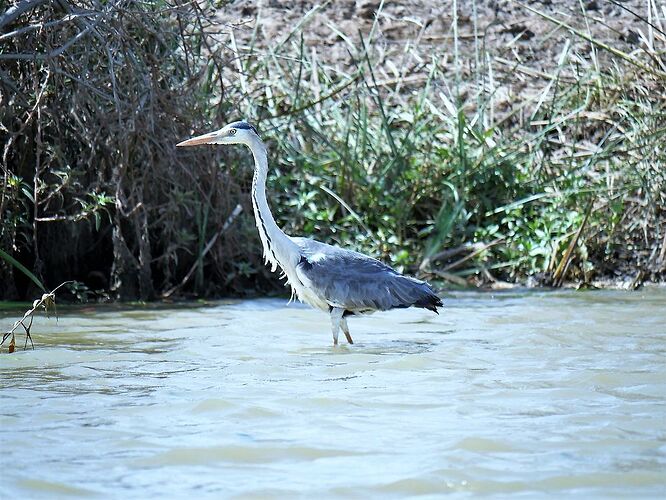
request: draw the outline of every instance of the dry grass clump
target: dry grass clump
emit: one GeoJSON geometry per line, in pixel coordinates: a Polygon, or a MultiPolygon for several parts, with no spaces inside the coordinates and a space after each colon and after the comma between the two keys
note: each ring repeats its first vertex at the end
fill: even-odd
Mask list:
{"type": "Polygon", "coordinates": [[[579,215],[569,238],[549,259],[544,282],[559,285],[566,279],[587,283],[597,278],[630,277],[629,286],[637,286],[644,280],[662,280],[666,269],[666,176],[665,172],[666,152],[664,148],[666,105],[666,20],[664,12],[651,3],[639,10],[611,1],[632,19],[631,29],[615,34],[619,41],[614,43],[600,37],[594,25],[601,22],[596,12],[581,11],[585,28],[574,28],[568,21],[527,6],[526,10],[540,17],[557,29],[568,30],[573,40],[587,44],[585,53],[570,51],[568,45],[562,49],[558,70],[553,76],[552,82],[539,98],[540,107],[534,112],[530,126],[542,133],[534,145],[543,155],[535,165],[537,179],[547,179],[553,198],[567,203],[579,215]]]}

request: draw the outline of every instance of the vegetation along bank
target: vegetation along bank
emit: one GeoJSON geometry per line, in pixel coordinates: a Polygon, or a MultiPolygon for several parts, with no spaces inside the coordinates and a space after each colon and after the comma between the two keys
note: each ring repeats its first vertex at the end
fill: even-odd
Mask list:
{"type": "Polygon", "coordinates": [[[666,24],[664,12],[643,1],[539,2],[368,2],[110,2],[36,0],[0,5],[0,161],[3,181],[0,196],[0,299],[33,299],[38,290],[16,261],[51,290],[64,281],[76,280],[69,293],[81,300],[236,296],[283,292],[282,285],[263,265],[249,200],[251,160],[243,149],[204,148],[183,152],[174,147],[178,141],[243,117],[256,125],[269,148],[269,189],[273,211],[288,234],[310,235],[374,255],[403,270],[447,286],[578,285],[639,287],[644,281],[663,281],[666,264],[665,176],[666,24]]]}

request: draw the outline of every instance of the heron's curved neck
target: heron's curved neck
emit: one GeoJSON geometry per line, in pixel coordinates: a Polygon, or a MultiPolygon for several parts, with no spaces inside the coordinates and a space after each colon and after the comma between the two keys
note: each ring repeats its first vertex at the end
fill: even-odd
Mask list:
{"type": "Polygon", "coordinates": [[[252,187],[252,200],[256,224],[259,232],[263,247],[265,260],[271,264],[271,271],[275,271],[278,265],[286,272],[290,266],[290,262],[297,251],[297,246],[278,226],[270,210],[266,196],[266,181],[268,169],[267,154],[264,144],[258,139],[249,144],[255,163],[255,168],[252,187]]]}

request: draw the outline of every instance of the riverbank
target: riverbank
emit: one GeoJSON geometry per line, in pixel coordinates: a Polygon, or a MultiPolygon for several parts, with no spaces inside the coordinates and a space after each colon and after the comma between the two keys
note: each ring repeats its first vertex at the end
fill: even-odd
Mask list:
{"type": "Polygon", "coordinates": [[[295,183],[311,203],[297,206],[305,215],[287,209],[283,222],[296,232],[317,234],[367,251],[405,269],[462,286],[500,286],[504,283],[618,287],[636,287],[645,282],[662,282],[666,275],[666,211],[663,136],[665,66],[658,48],[664,46],[663,14],[646,8],[641,2],[589,2],[583,5],[559,1],[529,6],[516,2],[470,2],[453,9],[454,2],[347,2],[317,4],[241,3],[244,19],[234,24],[232,12],[218,14],[231,30],[239,59],[251,74],[271,73],[278,79],[249,79],[246,83],[252,102],[278,119],[268,119],[275,163],[288,180],[274,179],[280,190],[289,191],[295,183]],[[300,163],[294,169],[281,156],[300,163]],[[294,151],[293,141],[308,151],[294,151]],[[328,190],[346,202],[341,206],[328,190]],[[313,183],[298,181],[304,175],[313,183]]]}
{"type": "MultiPolygon", "coordinates": [[[[470,2],[453,11],[452,2],[412,2],[238,2],[218,10],[182,5],[164,10],[155,4],[118,7],[94,28],[104,34],[87,38],[91,30],[54,4],[38,4],[2,28],[15,29],[0,41],[7,69],[0,80],[3,90],[4,181],[1,202],[0,244],[50,288],[70,279],[78,281],[71,297],[83,300],[152,300],[173,297],[253,296],[283,291],[283,285],[264,267],[250,203],[251,158],[241,149],[204,148],[182,152],[173,147],[180,140],[244,116],[257,126],[269,149],[271,208],[287,233],[308,236],[368,253],[407,273],[451,286],[500,287],[515,283],[546,286],[617,284],[631,288],[666,278],[665,79],[663,13],[646,8],[643,2],[551,2],[527,6],[517,2],[470,2]],[[11,60],[11,54],[50,53],[80,33],[87,43],[71,45],[56,58],[11,60]],[[43,31],[17,31],[39,19],[56,21],[43,31]],[[72,68],[84,68],[95,77],[83,82],[72,68]]],[[[0,259],[1,299],[38,296],[34,283],[0,259]]],[[[102,16],[91,2],[87,17],[102,16]]]]}

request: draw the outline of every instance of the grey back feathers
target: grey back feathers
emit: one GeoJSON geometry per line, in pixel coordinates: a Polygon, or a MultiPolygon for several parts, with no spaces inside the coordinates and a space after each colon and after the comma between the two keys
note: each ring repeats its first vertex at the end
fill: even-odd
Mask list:
{"type": "Polygon", "coordinates": [[[349,314],[408,307],[413,306],[425,308],[435,312],[443,304],[428,283],[401,274],[379,261],[360,253],[336,247],[306,238],[291,238],[300,248],[302,257],[296,269],[297,274],[303,283],[325,300],[332,307],[342,308],[349,314]]]}

